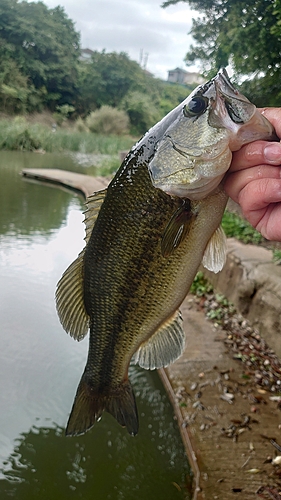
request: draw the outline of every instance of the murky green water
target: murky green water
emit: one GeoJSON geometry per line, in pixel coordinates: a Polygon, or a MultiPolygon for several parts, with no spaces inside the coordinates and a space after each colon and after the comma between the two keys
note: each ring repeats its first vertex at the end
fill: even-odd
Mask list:
{"type": "Polygon", "coordinates": [[[35,500],[62,500],[66,499],[101,500],[156,500],[189,499],[186,482],[189,471],[183,447],[168,399],[156,373],[133,368],[130,375],[136,395],[140,418],[140,432],[134,439],[107,414],[87,435],[76,438],[64,438],[64,429],[87,355],[88,339],[78,344],[64,332],[57,318],[54,302],[54,294],[56,283],[65,269],[83,247],[84,229],[82,222],[83,199],[61,189],[24,180],[19,174],[22,168],[63,168],[88,172],[69,158],[56,155],[43,155],[23,153],[0,152],[0,453],[0,499],[35,500]]]}

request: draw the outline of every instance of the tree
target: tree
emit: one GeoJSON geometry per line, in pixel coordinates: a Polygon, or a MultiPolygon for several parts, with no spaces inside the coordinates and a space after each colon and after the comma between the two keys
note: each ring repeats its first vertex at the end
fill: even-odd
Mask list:
{"type": "MultiPolygon", "coordinates": [[[[281,39],[281,0],[181,0],[189,3],[191,7],[204,15],[193,21],[191,32],[196,44],[191,46],[185,60],[189,64],[198,60],[209,75],[216,73],[219,68],[231,63],[234,68],[236,75],[250,75],[251,79],[248,84],[248,88],[255,88],[257,97],[262,97],[259,91],[263,92],[263,105],[279,102],[280,92],[278,86],[280,81],[281,39]]],[[[163,4],[164,8],[172,4],[176,4],[180,0],[168,0],[163,4]]]]}
{"type": "Polygon", "coordinates": [[[107,105],[124,109],[129,113],[132,123],[136,128],[135,118],[137,112],[143,114],[142,123],[137,127],[138,133],[143,133],[146,129],[145,121],[150,124],[160,116],[160,118],[185,98],[191,89],[190,87],[173,84],[168,83],[154,77],[140,67],[138,63],[130,59],[126,53],[107,53],[104,49],[102,52],[94,51],[90,62],[80,62],[79,71],[79,75],[78,94],[76,108],[79,114],[86,115],[102,106],[107,105]],[[136,95],[141,100],[137,104],[136,95]],[[157,114],[154,108],[158,109],[157,114]],[[147,112],[147,117],[143,116],[147,112]]]}
{"type": "Polygon", "coordinates": [[[122,102],[121,105],[128,114],[132,127],[131,132],[135,135],[143,134],[152,126],[158,121],[162,118],[158,108],[155,105],[151,98],[146,94],[142,93],[138,91],[134,91],[127,93],[122,102]]]}
{"type": "Polygon", "coordinates": [[[90,110],[94,110],[104,105],[108,105],[113,107],[117,107],[126,94],[138,80],[142,78],[142,70],[138,64],[130,59],[126,53],[107,53],[104,49],[102,52],[94,51],[90,62],[81,62],[79,71],[80,75],[79,82],[79,111],[84,113],[90,110]]]}
{"type": "Polygon", "coordinates": [[[13,60],[22,74],[28,79],[29,85],[35,89],[35,94],[40,94],[41,98],[45,100],[44,104],[54,110],[56,105],[72,104],[76,93],[78,60],[80,53],[80,35],[74,30],[74,24],[67,16],[61,6],[53,9],[48,9],[43,2],[32,2],[13,0],[0,0],[0,59],[13,60]]]}
{"type": "Polygon", "coordinates": [[[2,106],[4,112],[23,112],[26,110],[28,98],[29,90],[27,78],[23,75],[14,60],[10,58],[2,58],[0,61],[0,103],[2,106]]]}

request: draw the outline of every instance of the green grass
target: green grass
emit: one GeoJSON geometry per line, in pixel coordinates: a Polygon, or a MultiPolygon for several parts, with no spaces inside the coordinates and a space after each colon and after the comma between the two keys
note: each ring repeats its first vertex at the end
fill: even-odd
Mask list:
{"type": "Polygon", "coordinates": [[[196,275],[189,292],[200,297],[204,296],[209,293],[213,292],[213,287],[205,277],[202,271],[199,271],[196,275]]]}
{"type": "Polygon", "coordinates": [[[260,244],[263,240],[262,235],[257,231],[244,219],[240,217],[237,214],[227,211],[224,214],[222,221],[222,226],[225,232],[227,237],[233,237],[245,243],[260,244]]]}
{"type": "Polygon", "coordinates": [[[101,160],[98,166],[96,166],[95,171],[95,175],[107,176],[112,174],[116,172],[119,168],[120,166],[120,156],[118,155],[111,155],[113,156],[102,158],[101,156],[101,160]]]}
{"type": "Polygon", "coordinates": [[[273,262],[278,265],[281,265],[281,250],[279,249],[273,249],[273,262]]]}
{"type": "Polygon", "coordinates": [[[103,135],[86,132],[80,132],[74,129],[58,128],[56,132],[52,131],[51,127],[40,124],[29,124],[23,121],[18,121],[0,120],[0,149],[9,150],[13,150],[32,151],[38,149],[42,149],[48,152],[70,151],[74,152],[104,154],[109,155],[115,155],[121,150],[129,150],[136,140],[129,136],[103,135]]]}

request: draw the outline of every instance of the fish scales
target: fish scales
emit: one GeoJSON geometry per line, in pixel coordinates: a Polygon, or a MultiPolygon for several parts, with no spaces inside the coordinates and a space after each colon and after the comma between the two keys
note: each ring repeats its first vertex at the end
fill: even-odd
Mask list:
{"type": "MultiPolygon", "coordinates": [[[[94,393],[104,395],[105,400],[109,391],[120,397],[120,388],[126,378],[131,357],[143,341],[147,340],[168,319],[174,314],[188,292],[202,258],[202,253],[208,241],[218,225],[228,199],[223,191],[218,191],[214,196],[213,211],[217,217],[212,225],[206,217],[206,210],[211,217],[209,205],[205,200],[192,203],[192,210],[196,215],[189,229],[190,238],[186,239],[170,257],[163,257],[161,250],[161,241],[164,230],[174,213],[182,204],[181,199],[174,199],[153,187],[145,164],[141,164],[132,171],[129,164],[109,187],[89,242],[85,250],[84,265],[84,291],[86,310],[91,319],[89,352],[85,376],[94,393]],[[202,236],[199,242],[191,237],[199,231],[202,236]]],[[[68,432],[79,434],[81,430],[77,428],[75,412],[74,431],[70,425],[68,432]]]]}
{"type": "Polygon", "coordinates": [[[128,377],[128,368],[131,361],[147,369],[153,369],[168,365],[179,357],[184,347],[185,338],[179,307],[187,294],[200,264],[215,272],[221,269],[226,258],[225,237],[219,225],[228,200],[221,181],[231,162],[231,151],[238,149],[245,143],[258,139],[276,140],[273,128],[248,100],[233,88],[226,73],[222,72],[206,84],[197,88],[188,98],[147,133],[130,152],[107,189],[90,197],[85,215],[86,233],[86,246],[71,266],[66,270],[58,284],[56,295],[58,313],[63,327],[76,339],[81,340],[90,329],[89,353],[85,369],[78,387],[66,430],[66,435],[78,435],[91,428],[106,410],[133,435],[138,432],[138,417],[135,399],[128,377]]]}
{"type": "Polygon", "coordinates": [[[91,324],[90,356],[97,373],[101,372],[104,380],[117,386],[123,378],[131,357],[137,346],[135,332],[141,327],[143,301],[144,297],[153,286],[155,278],[155,255],[159,242],[159,236],[166,219],[163,209],[169,214],[173,212],[175,204],[171,199],[166,206],[165,194],[152,189],[148,174],[145,168],[135,171],[128,182],[127,173],[130,167],[108,188],[107,197],[101,209],[100,215],[85,253],[85,295],[90,303],[87,307],[88,314],[96,321],[96,326],[91,324]],[[100,334],[101,313],[106,316],[106,321],[102,323],[104,327],[102,332],[103,354],[101,358],[95,347],[95,328],[98,328],[100,334]],[[148,274],[145,270],[150,263],[154,264],[148,274]],[[93,260],[96,264],[92,270],[91,266],[93,260]],[[153,205],[158,208],[153,210],[153,205]],[[137,192],[134,185],[138,187],[137,192]],[[101,371],[99,364],[103,367],[101,371]]]}
{"type": "MultiPolygon", "coordinates": [[[[131,174],[129,183],[127,176],[129,165],[109,188],[108,192],[85,253],[85,299],[87,312],[93,320],[90,330],[90,352],[89,357],[94,370],[108,383],[118,385],[122,380],[132,355],[141,343],[159,328],[164,319],[172,315],[186,294],[195,274],[194,267],[188,278],[188,268],[182,284],[178,273],[185,273],[186,255],[197,250],[190,245],[191,239],[176,250],[176,254],[166,259],[161,254],[161,238],[165,228],[174,213],[182,203],[177,199],[173,199],[161,191],[153,188],[145,165],[141,165],[131,174]],[[179,288],[176,299],[171,292],[175,287],[179,288]],[[97,342],[102,342],[101,348],[103,356],[100,356],[97,342]],[[120,230],[120,223],[125,230],[125,235],[120,230]]],[[[216,230],[216,225],[204,229],[205,237],[200,244],[204,248],[210,236],[216,230]]],[[[190,234],[198,229],[203,213],[196,207],[199,213],[190,230],[190,234]]],[[[226,196],[220,194],[222,212],[226,201],[226,196]]],[[[199,266],[201,259],[195,255],[189,259],[194,259],[199,266]]]]}

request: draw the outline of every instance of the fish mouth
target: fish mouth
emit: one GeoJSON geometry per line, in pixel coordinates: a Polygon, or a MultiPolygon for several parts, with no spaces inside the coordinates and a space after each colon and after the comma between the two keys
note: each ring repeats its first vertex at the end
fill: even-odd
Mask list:
{"type": "Polygon", "coordinates": [[[228,127],[232,124],[235,129],[240,127],[251,120],[256,111],[256,106],[249,101],[246,97],[240,94],[238,90],[234,88],[225,69],[222,69],[211,81],[212,85],[205,94],[210,100],[210,106],[211,108],[208,121],[210,126],[215,128],[228,127]]]}
{"type": "Polygon", "coordinates": [[[217,83],[221,92],[226,95],[228,95],[237,98],[238,95],[241,100],[242,100],[247,102],[251,104],[249,100],[238,91],[232,84],[227,72],[225,68],[222,68],[213,79],[212,81],[216,84],[217,83]]]}
{"type": "Polygon", "coordinates": [[[230,81],[226,70],[222,69],[213,79],[198,88],[173,111],[174,115],[155,148],[154,154],[148,165],[149,172],[153,186],[172,196],[197,200],[203,198],[217,188],[230,165],[233,151],[238,150],[244,145],[257,140],[278,140],[272,125],[256,108],[253,104],[234,87],[230,81]]]}
{"type": "Polygon", "coordinates": [[[257,140],[279,141],[274,128],[270,122],[259,112],[254,104],[253,104],[233,86],[224,67],[213,79],[214,87],[214,94],[210,96],[211,108],[208,121],[210,126],[216,128],[225,127],[230,131],[229,144],[231,151],[235,151],[239,149],[244,145],[257,140]],[[247,126],[251,120],[251,127],[247,126]]]}

